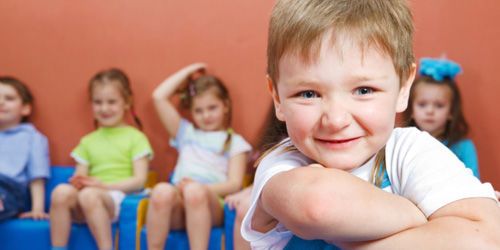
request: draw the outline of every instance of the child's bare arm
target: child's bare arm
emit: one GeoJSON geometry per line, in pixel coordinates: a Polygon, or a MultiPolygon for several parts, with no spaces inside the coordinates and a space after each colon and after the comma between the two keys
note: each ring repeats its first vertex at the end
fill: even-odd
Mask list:
{"type": "Polygon", "coordinates": [[[149,163],[149,159],[145,156],[138,159],[133,162],[133,177],[122,181],[110,184],[105,184],[104,187],[108,189],[120,190],[126,193],[129,193],[141,190],[144,186],[146,182],[149,163]]]}
{"type": "Polygon", "coordinates": [[[22,218],[32,218],[37,220],[40,219],[48,219],[49,217],[47,213],[46,214],[44,210],[45,188],[45,179],[41,178],[31,181],[29,185],[30,189],[32,205],[31,211],[23,213],[19,216],[22,218]]]}
{"type": "Polygon", "coordinates": [[[425,217],[415,205],[405,198],[383,191],[369,183],[358,178],[344,171],[319,167],[302,167],[278,174],[269,180],[262,191],[261,200],[261,205],[264,211],[283,224],[295,234],[306,239],[321,239],[340,242],[351,241],[364,241],[383,238],[398,232],[421,225],[426,222],[425,217]]]}
{"type": "Polygon", "coordinates": [[[252,185],[251,185],[236,193],[231,194],[226,196],[224,200],[225,202],[229,207],[229,208],[233,209],[236,207],[244,200],[250,201],[252,185]]]}
{"type": "Polygon", "coordinates": [[[222,183],[210,184],[209,187],[212,191],[221,196],[224,196],[238,191],[241,189],[247,161],[247,153],[241,153],[230,158],[228,166],[228,176],[227,181],[222,183]]]}
{"type": "Polygon", "coordinates": [[[500,210],[497,205],[493,200],[485,198],[470,198],[456,201],[444,206],[429,217],[429,222],[422,225],[396,234],[387,238],[354,246],[350,246],[347,248],[360,249],[390,249],[396,246],[401,249],[498,249],[500,248],[500,241],[498,237],[500,234],[500,210]]]}
{"type": "Polygon", "coordinates": [[[157,113],[162,123],[166,129],[170,137],[175,137],[178,129],[181,117],[176,108],[169,99],[181,85],[185,84],[186,81],[190,75],[200,70],[204,69],[206,65],[202,63],[196,63],[187,66],[178,71],[163,81],[154,91],[152,95],[157,113]]]}

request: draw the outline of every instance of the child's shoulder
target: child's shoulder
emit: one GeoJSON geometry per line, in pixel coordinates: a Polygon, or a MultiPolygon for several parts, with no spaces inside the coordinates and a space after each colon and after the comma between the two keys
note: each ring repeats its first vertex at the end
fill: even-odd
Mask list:
{"type": "Polygon", "coordinates": [[[5,131],[7,133],[20,134],[24,134],[37,137],[46,138],[46,136],[39,131],[33,124],[29,123],[22,123],[18,125],[5,131]]]}
{"type": "Polygon", "coordinates": [[[314,163],[314,161],[310,159],[299,151],[293,144],[289,137],[282,141],[274,148],[268,152],[261,160],[258,165],[256,174],[266,172],[270,170],[273,172],[278,171],[284,171],[299,167],[308,165],[314,163]]]}
{"type": "Polygon", "coordinates": [[[475,146],[473,141],[469,138],[463,138],[458,141],[451,145],[450,144],[450,148],[452,151],[459,150],[457,151],[464,150],[475,150],[475,146]]]}
{"type": "Polygon", "coordinates": [[[435,139],[432,141],[438,141],[428,133],[424,131],[422,131],[415,127],[396,127],[398,128],[394,128],[388,142],[389,144],[391,141],[398,142],[405,141],[412,142],[418,140],[424,140],[435,139]]]}
{"type": "Polygon", "coordinates": [[[231,140],[235,141],[233,142],[241,143],[250,144],[247,141],[242,135],[235,132],[233,132],[232,138],[231,140]]]}
{"type": "Polygon", "coordinates": [[[428,133],[420,130],[414,127],[406,127],[402,128],[395,128],[387,141],[385,146],[385,150],[386,156],[391,157],[392,155],[399,154],[406,155],[411,152],[413,154],[417,154],[431,150],[440,150],[447,149],[442,143],[428,133]]]}

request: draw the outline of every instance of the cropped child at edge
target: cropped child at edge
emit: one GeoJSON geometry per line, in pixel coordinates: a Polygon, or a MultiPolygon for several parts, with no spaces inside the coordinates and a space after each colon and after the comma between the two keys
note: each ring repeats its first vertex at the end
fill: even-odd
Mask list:
{"type": "Polygon", "coordinates": [[[278,0],[273,10],[270,23],[268,45],[268,84],[275,106],[277,117],[286,123],[289,139],[273,150],[261,161],[257,170],[250,209],[243,222],[242,235],[257,249],[293,249],[295,243],[331,244],[348,249],[496,249],[500,247],[500,210],[492,187],[489,183],[482,184],[447,147],[430,135],[413,128],[395,128],[395,116],[406,109],[411,86],[415,77],[416,67],[412,49],[413,31],[412,16],[405,0],[352,1],[348,0],[317,1],[278,0]]]}
{"type": "Polygon", "coordinates": [[[155,89],[153,96],[156,109],[161,122],[167,130],[171,145],[177,149],[179,154],[172,178],[171,183],[160,183],[155,186],[152,192],[148,208],[146,225],[148,246],[149,250],[163,249],[170,229],[186,229],[191,249],[208,249],[211,226],[221,225],[223,221],[223,197],[228,194],[233,193],[241,189],[244,174],[247,161],[247,155],[251,148],[244,138],[233,131],[231,124],[232,106],[229,92],[221,80],[214,76],[205,74],[206,65],[202,63],[194,63],[183,68],[173,74],[166,79],[155,89]],[[182,118],[170,98],[178,93],[181,99],[181,108],[189,111],[193,122],[182,118]]]}
{"type": "MultiPolygon", "coordinates": [[[[276,118],[273,105],[270,105],[266,119],[260,130],[259,140],[249,162],[247,172],[252,175],[252,182],[255,172],[255,167],[263,156],[267,151],[282,140],[287,138],[287,134],[285,124],[276,118]]],[[[251,192],[253,184],[236,193],[225,196],[225,202],[230,209],[234,209],[236,214],[234,222],[233,235],[233,249],[237,250],[250,249],[250,244],[242,238],[240,231],[242,221],[250,206],[251,192]]]]}
{"type": "Polygon", "coordinates": [[[408,126],[414,126],[429,133],[445,145],[464,163],[467,168],[471,169],[476,178],[480,178],[476,150],[473,141],[467,138],[469,127],[462,110],[463,105],[461,95],[455,77],[462,72],[461,66],[451,60],[445,59],[424,58],[420,60],[419,76],[414,82],[411,89],[408,108],[403,114],[408,126]]]}
{"type": "Polygon", "coordinates": [[[89,92],[96,130],[84,136],[71,154],[76,162],[76,169],[68,184],[59,184],[52,193],[50,215],[52,250],[67,250],[72,220],[78,223],[87,223],[99,249],[104,250],[113,249],[113,241],[111,229],[111,224],[118,219],[121,203],[127,193],[140,191],[146,183],[149,162],[153,155],[152,149],[146,136],[139,130],[129,125],[126,120],[126,114],[130,113],[139,128],[142,128],[141,122],[134,111],[132,91],[128,77],[120,69],[111,69],[98,72],[89,82],[89,92]]]}
{"type": "Polygon", "coordinates": [[[50,175],[49,148],[47,138],[37,130],[33,124],[28,121],[33,111],[34,98],[26,85],[16,78],[4,76],[0,78],[0,221],[18,216],[21,218],[48,219],[48,214],[44,211],[45,189],[45,181],[50,175]],[[31,200],[31,208],[29,206],[31,200]]]}

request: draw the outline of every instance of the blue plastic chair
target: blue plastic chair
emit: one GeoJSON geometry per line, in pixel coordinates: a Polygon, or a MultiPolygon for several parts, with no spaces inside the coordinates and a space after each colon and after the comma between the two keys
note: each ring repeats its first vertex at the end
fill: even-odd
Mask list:
{"type": "Polygon", "coordinates": [[[234,209],[230,209],[227,203],[224,207],[224,220],[225,240],[225,250],[233,250],[234,248],[234,239],[233,234],[234,226],[234,222],[236,218],[236,210],[234,209]]]}
{"type": "MultiPolygon", "coordinates": [[[[5,250],[30,250],[34,249],[41,250],[49,250],[51,245],[50,242],[50,226],[48,221],[36,221],[29,219],[16,219],[8,220],[0,223],[0,249],[5,250]]],[[[112,229],[113,237],[116,237],[118,229],[125,231],[130,230],[129,225],[135,223],[135,221],[128,221],[128,219],[132,220],[135,215],[134,208],[145,195],[127,195],[122,204],[119,222],[112,225],[112,229]]],[[[88,227],[84,224],[72,224],[68,248],[71,249],[80,249],[85,250],[98,249],[88,227]]],[[[69,178],[73,175],[75,169],[71,166],[53,166],[51,169],[51,177],[46,183],[46,193],[45,208],[47,212],[50,205],[50,194],[57,185],[63,183],[67,183],[69,178]]],[[[123,238],[119,237],[119,244],[128,244],[131,240],[126,237],[123,238]]],[[[135,236],[131,241],[135,242],[135,236]]]]}
{"type": "MultiPolygon", "coordinates": [[[[185,230],[171,230],[168,235],[167,242],[165,249],[188,250],[190,249],[189,244],[188,238],[187,234],[185,230]]],[[[219,227],[213,227],[211,231],[208,250],[218,250],[222,249],[222,236],[225,228],[219,227]]],[[[145,227],[141,231],[141,248],[139,249],[146,250],[147,248],[147,231],[145,227]]]]}

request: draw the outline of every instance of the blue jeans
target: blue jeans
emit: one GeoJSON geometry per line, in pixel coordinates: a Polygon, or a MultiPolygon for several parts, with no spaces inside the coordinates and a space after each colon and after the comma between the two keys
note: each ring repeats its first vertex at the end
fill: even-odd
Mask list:
{"type": "Polygon", "coordinates": [[[22,212],[26,209],[26,205],[28,198],[28,194],[26,186],[6,176],[0,174],[0,199],[3,203],[3,207],[0,207],[0,221],[11,218],[22,212]]]}

